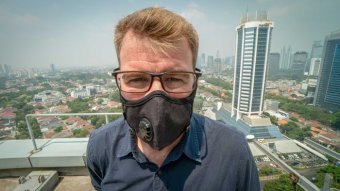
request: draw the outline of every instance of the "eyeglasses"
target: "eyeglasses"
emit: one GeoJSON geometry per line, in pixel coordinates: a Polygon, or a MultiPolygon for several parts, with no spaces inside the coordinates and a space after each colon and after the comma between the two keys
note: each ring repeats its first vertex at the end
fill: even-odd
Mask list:
{"type": "Polygon", "coordinates": [[[112,72],[112,76],[114,76],[116,80],[117,85],[120,91],[131,93],[144,93],[150,90],[153,82],[153,78],[156,77],[160,78],[161,84],[163,89],[168,93],[186,93],[191,92],[196,89],[197,85],[197,80],[202,74],[199,69],[195,69],[196,72],[169,72],[157,73],[138,71],[119,71],[119,67],[112,72]]]}

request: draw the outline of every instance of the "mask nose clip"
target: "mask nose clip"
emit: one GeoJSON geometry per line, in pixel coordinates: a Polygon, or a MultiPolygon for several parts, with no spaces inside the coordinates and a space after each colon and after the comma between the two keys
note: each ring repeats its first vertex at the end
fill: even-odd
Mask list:
{"type": "Polygon", "coordinates": [[[152,126],[149,120],[145,118],[143,118],[139,123],[139,132],[142,138],[148,142],[150,142],[153,138],[153,131],[152,126]]]}

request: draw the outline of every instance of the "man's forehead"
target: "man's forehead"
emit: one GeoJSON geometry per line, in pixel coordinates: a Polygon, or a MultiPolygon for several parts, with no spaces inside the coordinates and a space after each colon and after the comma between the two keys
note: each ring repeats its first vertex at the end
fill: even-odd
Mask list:
{"type": "Polygon", "coordinates": [[[168,44],[164,44],[164,43],[153,40],[145,36],[135,32],[131,30],[129,30],[124,37],[122,44],[120,55],[120,56],[124,56],[122,54],[127,53],[124,51],[129,51],[133,50],[143,54],[153,55],[166,58],[167,57],[180,57],[184,58],[192,55],[191,49],[190,49],[188,41],[184,38],[181,39],[176,42],[168,44]]]}

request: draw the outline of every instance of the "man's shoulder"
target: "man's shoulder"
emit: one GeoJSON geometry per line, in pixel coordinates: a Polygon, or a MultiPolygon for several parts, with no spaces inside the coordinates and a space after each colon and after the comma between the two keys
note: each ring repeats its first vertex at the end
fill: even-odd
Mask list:
{"type": "Polygon", "coordinates": [[[207,148],[214,149],[223,147],[223,149],[219,149],[219,154],[223,154],[228,155],[232,152],[234,156],[235,155],[245,156],[249,154],[248,151],[248,144],[245,135],[240,131],[236,129],[236,127],[225,124],[222,122],[213,120],[207,117],[195,114],[194,119],[204,125],[200,125],[203,131],[203,144],[206,144],[207,148]]]}
{"type": "Polygon", "coordinates": [[[223,122],[219,121],[213,120],[205,116],[200,115],[198,114],[194,114],[194,119],[200,123],[203,123],[203,128],[207,135],[212,134],[216,135],[218,137],[225,138],[229,137],[233,137],[237,139],[245,139],[245,135],[240,131],[236,129],[236,127],[225,124],[223,122]]]}

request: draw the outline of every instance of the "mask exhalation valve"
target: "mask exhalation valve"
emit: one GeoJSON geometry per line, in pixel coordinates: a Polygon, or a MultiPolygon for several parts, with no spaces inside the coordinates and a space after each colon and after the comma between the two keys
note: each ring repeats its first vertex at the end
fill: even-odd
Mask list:
{"type": "Polygon", "coordinates": [[[139,132],[142,138],[143,137],[146,141],[150,142],[153,138],[153,133],[152,126],[148,119],[144,118],[139,122],[139,132]]]}

